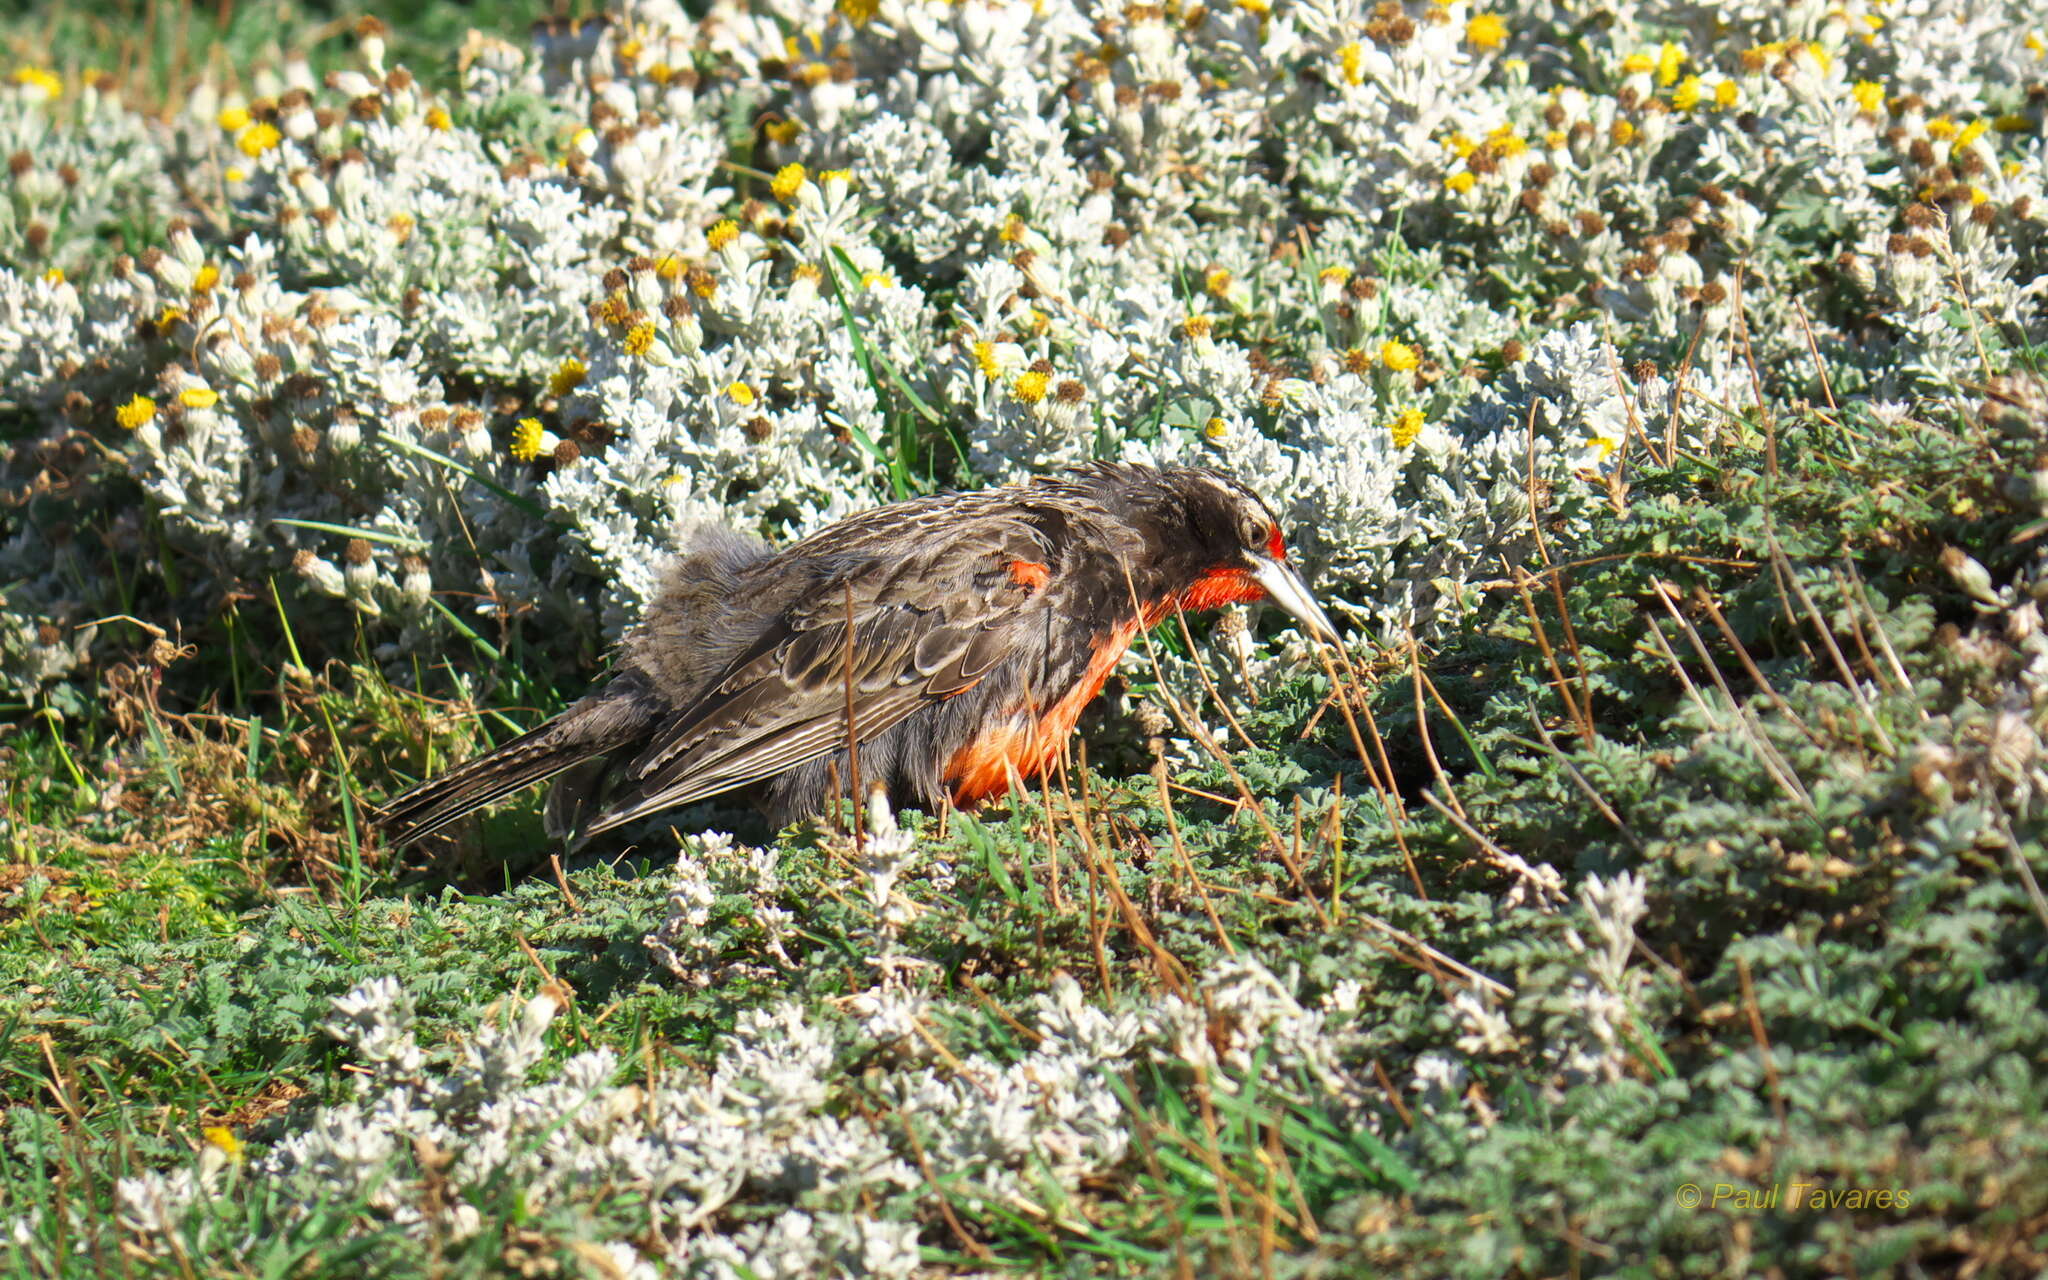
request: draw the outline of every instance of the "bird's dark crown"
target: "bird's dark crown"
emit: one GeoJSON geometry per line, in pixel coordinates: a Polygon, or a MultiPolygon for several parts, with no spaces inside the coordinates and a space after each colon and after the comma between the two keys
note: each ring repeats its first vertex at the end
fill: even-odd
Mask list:
{"type": "Polygon", "coordinates": [[[1103,504],[1130,522],[1152,543],[1155,561],[1168,578],[1188,582],[1219,571],[1249,570],[1260,562],[1286,559],[1285,537],[1272,511],[1255,492],[1231,475],[1208,467],[1154,468],[1100,463],[1083,473],[1099,487],[1103,504]]]}

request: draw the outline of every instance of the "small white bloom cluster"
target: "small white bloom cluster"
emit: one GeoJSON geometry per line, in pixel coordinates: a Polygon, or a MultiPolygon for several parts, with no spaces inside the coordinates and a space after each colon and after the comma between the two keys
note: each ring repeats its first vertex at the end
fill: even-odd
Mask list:
{"type": "MultiPolygon", "coordinates": [[[[1345,1114],[1368,1086],[1336,1061],[1348,1038],[1325,1023],[1348,1012],[1342,999],[1311,1012],[1255,960],[1237,960],[1202,979],[1200,992],[1147,1000],[1113,1013],[1091,1004],[1073,979],[1060,973],[1024,1016],[1033,1045],[1017,1059],[890,1052],[871,1019],[820,1020],[792,1003],[744,1014],[702,1078],[614,1086],[623,1065],[609,1049],[581,1052],[542,1072],[551,1026],[564,1003],[551,989],[511,1009],[491,1008],[475,1034],[451,1046],[423,1048],[414,1037],[412,997],[392,978],[370,981],[336,1000],[327,1031],[351,1047],[362,1068],[356,1100],[295,1115],[274,1142],[250,1144],[245,1175],[228,1184],[223,1153],[211,1146],[195,1168],[125,1178],[118,1189],[122,1224],[136,1249],[154,1254],[202,1200],[261,1188],[298,1212],[359,1211],[425,1239],[460,1243],[485,1228],[493,1189],[516,1188],[528,1215],[567,1205],[645,1203],[634,1243],[591,1240],[633,1274],[657,1261],[685,1274],[721,1277],[920,1273],[920,1225],[937,1228],[939,1197],[969,1213],[998,1206],[1046,1221],[1073,1220],[1070,1199],[1083,1179],[1107,1175],[1130,1158],[1133,1121],[1119,1086],[1133,1067],[1151,1060],[1225,1090],[1263,1061],[1268,1096],[1307,1070],[1345,1114]],[[875,1065],[861,1078],[842,1070],[854,1055],[875,1065]],[[869,1104],[849,1109],[845,1093],[859,1082],[869,1104]],[[1211,1019],[1229,1023],[1229,1044],[1217,1047],[1211,1019]]],[[[924,1000],[911,998],[907,1017],[922,1018],[924,1000]]]]}
{"type": "MultiPolygon", "coordinates": [[[[1711,449],[1761,395],[1908,398],[1918,386],[1986,375],[1987,352],[2041,339],[2044,137],[2041,38],[2028,5],[1873,1],[1726,6],[1651,0],[1610,5],[1590,24],[1577,6],[1249,0],[1170,6],[1055,0],[721,0],[694,21],[670,0],[618,0],[605,18],[544,24],[524,46],[473,36],[454,92],[431,93],[365,28],[357,68],[317,78],[295,61],[244,100],[203,88],[168,125],[123,112],[108,91],[24,67],[0,92],[9,185],[0,205],[0,408],[99,436],[143,487],[169,541],[223,584],[284,572],[375,619],[393,656],[446,624],[434,607],[535,614],[562,636],[607,637],[629,623],[679,522],[714,516],[793,536],[950,469],[989,482],[1095,457],[1222,463],[1268,494],[1339,606],[1394,639],[1521,555],[1533,506],[1567,536],[1574,504],[1636,449],[1711,449]],[[117,226],[152,237],[109,264],[92,251],[117,226]]],[[[0,545],[7,679],[28,689],[71,665],[39,630],[101,616],[45,519],[0,545]]],[[[39,450],[16,444],[0,471],[10,490],[38,492],[39,450]]]]}
{"type": "Polygon", "coordinates": [[[1637,1019],[1636,1002],[1646,983],[1645,974],[1628,963],[1637,944],[1635,925],[1647,910],[1645,881],[1636,873],[1622,872],[1606,880],[1591,874],[1581,886],[1579,896],[1595,938],[1590,947],[1575,929],[1566,934],[1573,951],[1585,957],[1584,972],[1574,975],[1566,997],[1576,1024],[1574,1031],[1545,1046],[1568,1083],[1590,1080],[1613,1081],[1621,1079],[1630,1062],[1631,1046],[1626,1038],[1637,1019]]]}
{"type": "MultiPolygon", "coordinates": [[[[336,1000],[324,1029],[353,1051],[355,1099],[287,1114],[271,1132],[204,1148],[195,1167],[126,1178],[118,1189],[122,1227],[138,1256],[158,1254],[213,1230],[203,1206],[214,1198],[258,1194],[299,1214],[344,1213],[366,1230],[393,1225],[424,1242],[462,1243],[491,1225],[493,1196],[515,1187],[526,1215],[635,1205],[630,1240],[585,1239],[629,1274],[745,1275],[920,1274],[920,1233],[941,1244],[947,1214],[1018,1213],[1041,1222],[1085,1224],[1082,1187],[1135,1161],[1134,1086],[1239,1093],[1256,1074],[1259,1098],[1313,1107],[1341,1123],[1377,1127],[1357,1024],[1361,985],[1345,981],[1312,1008],[1296,998],[1296,975],[1278,976],[1249,955],[1225,960],[1176,991],[1093,1000],[1063,971],[1007,1021],[1026,1041],[1008,1053],[951,1052],[944,1041],[977,1011],[937,1000],[924,982],[938,971],[899,944],[902,871],[942,869],[878,807],[861,872],[875,891],[847,900],[866,913],[893,962],[871,965],[869,985],[820,1012],[790,1002],[744,1012],[701,1072],[667,1069],[641,1083],[615,1084],[630,1066],[608,1049],[580,1051],[544,1068],[566,995],[552,985],[528,1001],[492,1004],[473,1033],[439,1045],[419,1043],[412,995],[391,977],[367,981],[336,1000]]],[[[670,919],[646,944],[686,981],[692,961],[673,950],[678,921],[710,926],[708,882],[761,904],[784,894],[745,851],[712,839],[684,850],[670,919]]]]}
{"type": "Polygon", "coordinates": [[[721,896],[743,896],[749,901],[749,918],[757,936],[751,941],[783,965],[791,963],[784,947],[794,927],[793,914],[780,905],[781,883],[775,850],[737,846],[729,833],[707,832],[683,838],[665,920],[642,942],[665,968],[690,985],[701,987],[764,970],[742,961],[713,973],[708,964],[722,944],[708,932],[713,907],[721,896]]]}

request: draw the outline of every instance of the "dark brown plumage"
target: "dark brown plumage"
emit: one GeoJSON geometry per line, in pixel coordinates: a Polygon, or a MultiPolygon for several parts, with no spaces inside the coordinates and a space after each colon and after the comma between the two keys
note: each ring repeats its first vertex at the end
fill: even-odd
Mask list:
{"type": "Polygon", "coordinates": [[[1284,539],[1270,511],[1242,484],[1214,470],[1100,464],[1012,486],[905,501],[856,515],[780,551],[724,529],[702,532],[668,570],[642,621],[624,639],[612,679],[550,722],[396,798],[378,815],[379,826],[396,841],[413,840],[535,782],[555,779],[545,814],[549,833],[569,839],[593,835],[676,806],[744,788],[778,822],[820,811],[832,778],[848,782],[847,621],[850,602],[853,721],[863,784],[884,786],[894,806],[978,805],[1050,763],[1134,636],[1178,607],[1195,610],[1270,597],[1326,637],[1331,626],[1286,562],[1284,539]]]}

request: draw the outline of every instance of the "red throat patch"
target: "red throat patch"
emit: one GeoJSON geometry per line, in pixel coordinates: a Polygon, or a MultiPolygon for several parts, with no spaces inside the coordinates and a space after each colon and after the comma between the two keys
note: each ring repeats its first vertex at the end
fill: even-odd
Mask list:
{"type": "Polygon", "coordinates": [[[1256,602],[1266,597],[1265,589],[1247,570],[1231,567],[1218,567],[1207,572],[1180,596],[1179,605],[1183,610],[1193,612],[1220,608],[1231,604],[1256,602]]]}
{"type": "Polygon", "coordinates": [[[1013,583],[1030,591],[1040,591],[1049,583],[1050,572],[1045,564],[1020,559],[1011,562],[1009,566],[1009,575],[1013,583]]]}

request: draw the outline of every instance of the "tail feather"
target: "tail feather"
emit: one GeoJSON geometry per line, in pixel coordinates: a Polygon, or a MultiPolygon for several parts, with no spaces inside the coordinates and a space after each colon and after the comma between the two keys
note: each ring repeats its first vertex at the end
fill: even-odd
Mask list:
{"type": "Polygon", "coordinates": [[[522,789],[573,770],[581,777],[602,776],[603,757],[641,736],[657,714],[636,687],[618,682],[537,728],[417,786],[386,803],[375,815],[375,823],[394,844],[410,843],[522,789]]]}
{"type": "Polygon", "coordinates": [[[539,782],[586,759],[590,751],[559,739],[557,723],[552,722],[426,782],[389,801],[376,815],[376,823],[394,843],[411,843],[518,790],[539,782]]]}
{"type": "Polygon", "coordinates": [[[605,801],[614,761],[608,757],[595,757],[579,762],[556,777],[550,788],[544,814],[545,831],[552,837],[579,844],[592,816],[605,801]]]}

